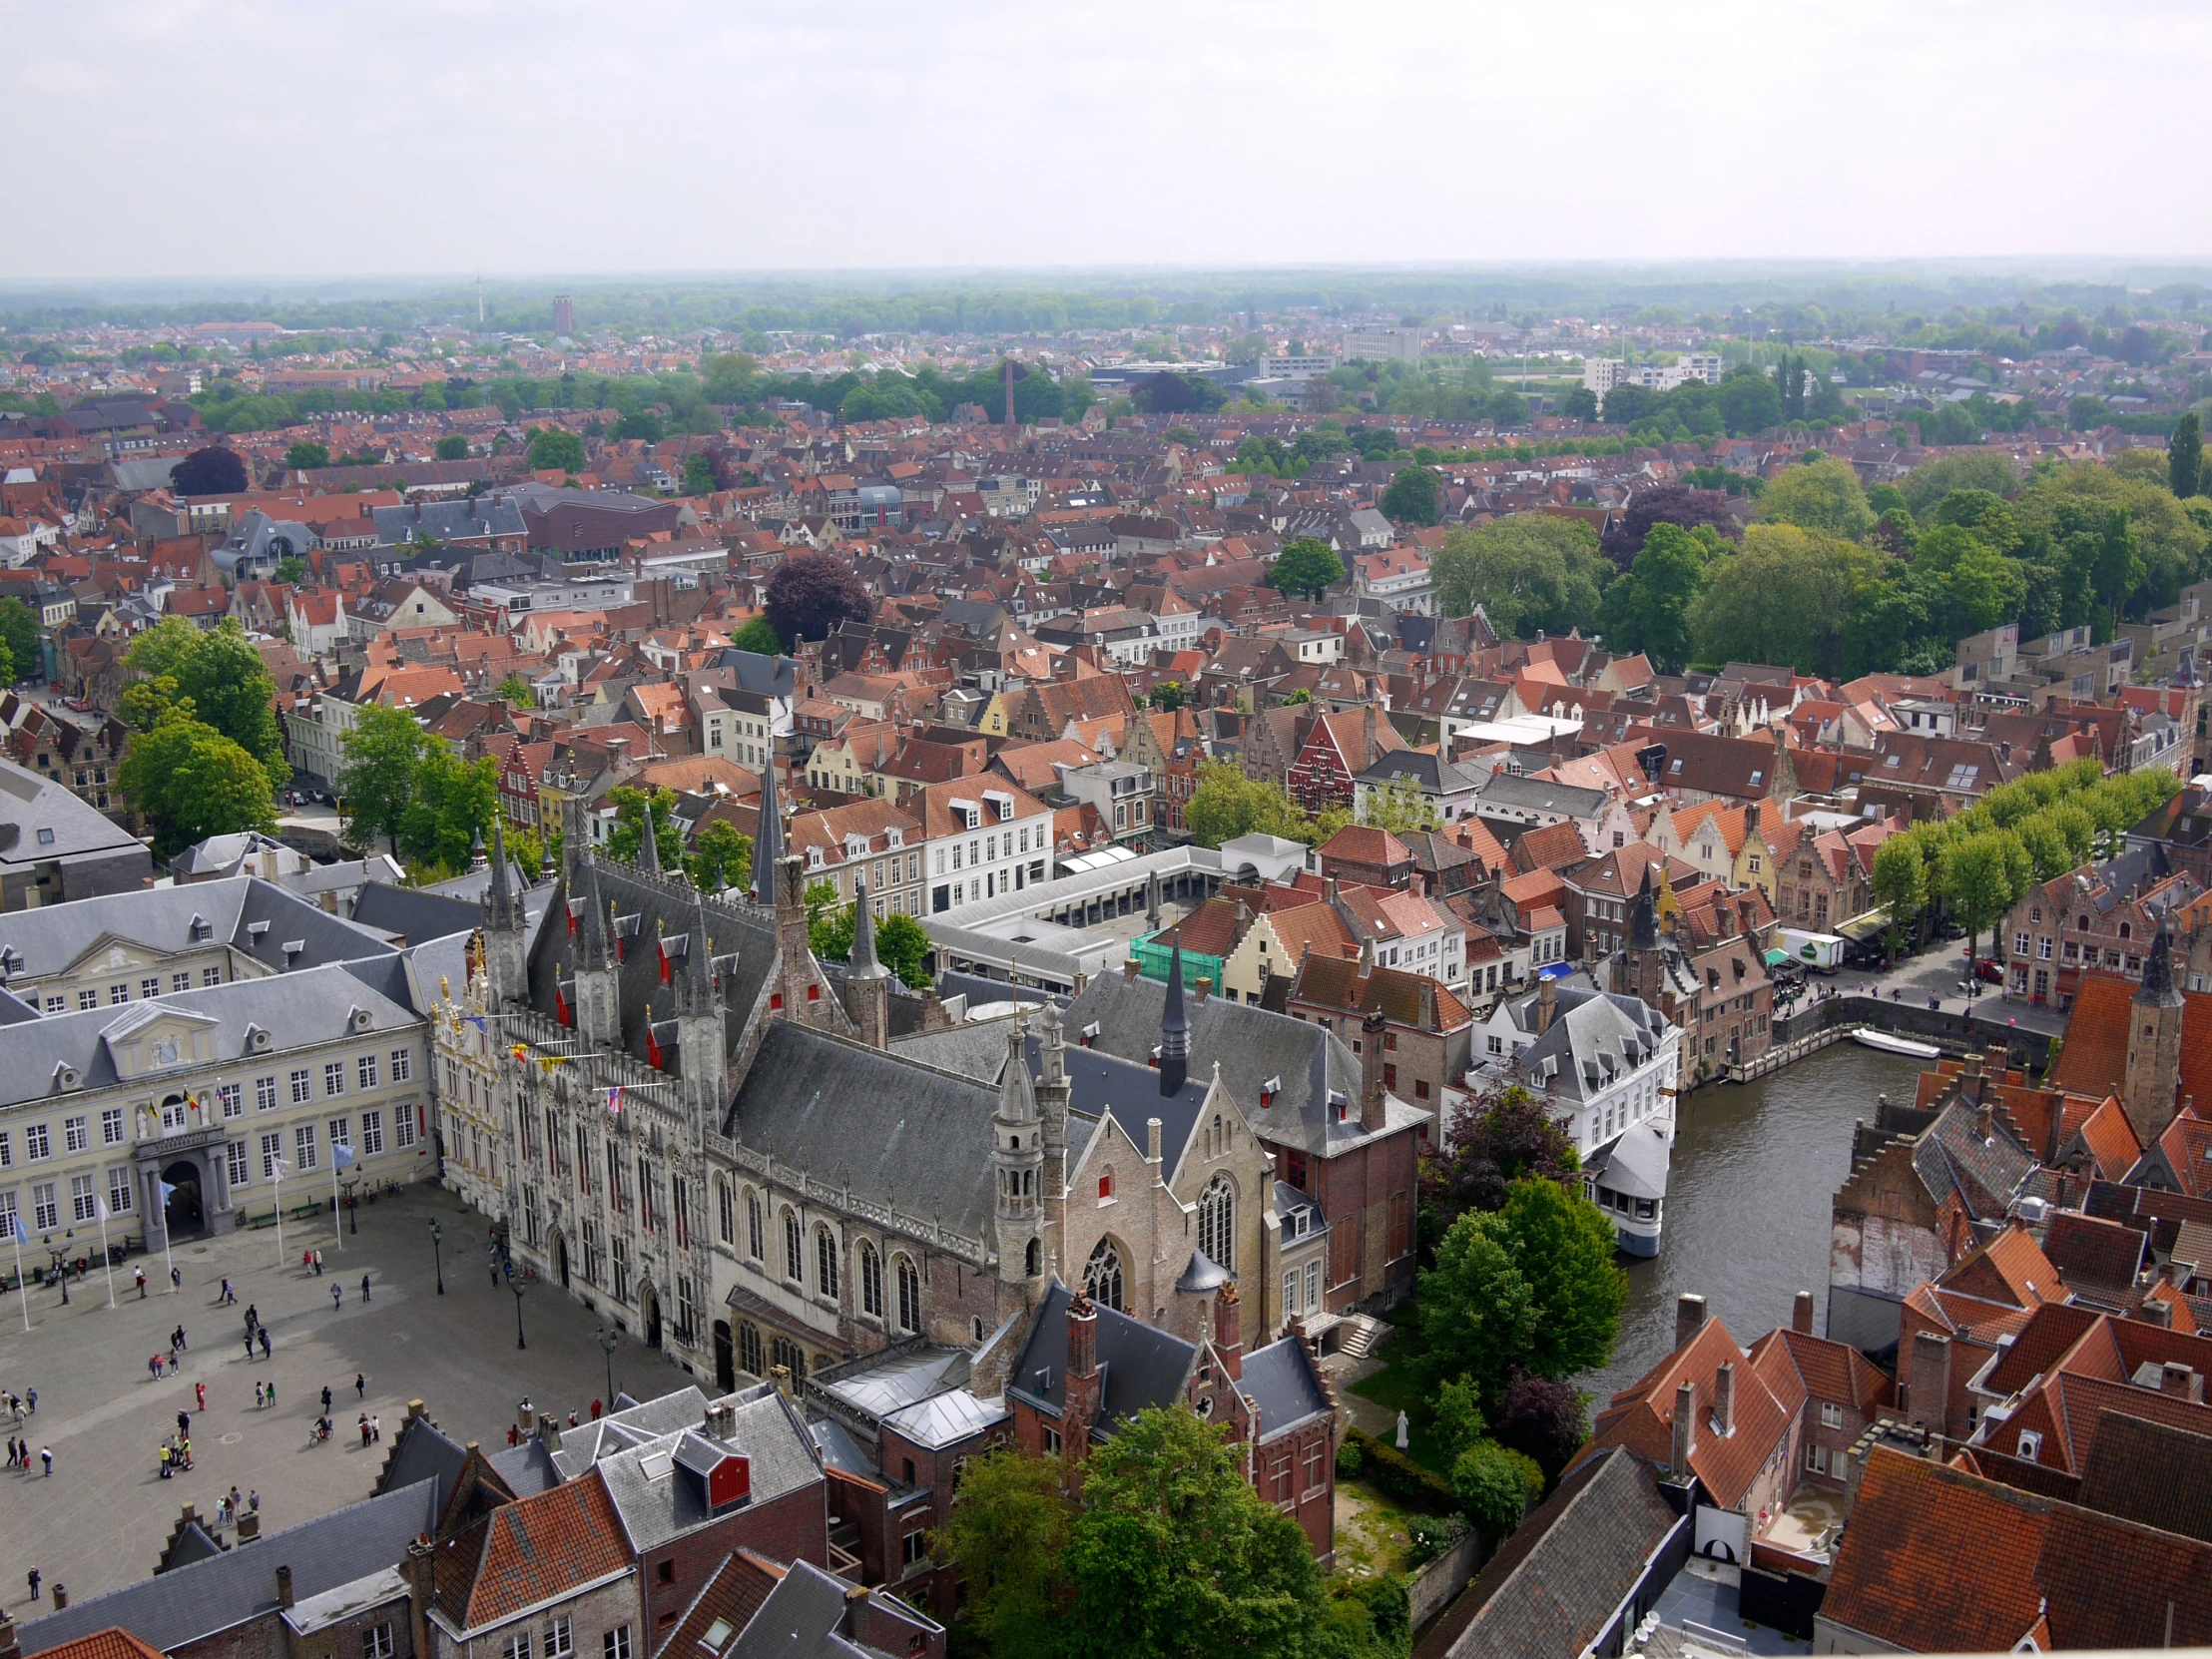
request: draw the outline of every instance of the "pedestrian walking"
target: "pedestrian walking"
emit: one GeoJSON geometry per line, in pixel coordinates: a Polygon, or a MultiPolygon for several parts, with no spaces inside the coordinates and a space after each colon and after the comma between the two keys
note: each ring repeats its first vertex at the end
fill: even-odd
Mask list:
{"type": "Polygon", "coordinates": [[[255,1394],[256,1406],[258,1410],[264,1408],[264,1388],[262,1382],[257,1380],[255,1386],[255,1394]]]}
{"type": "Polygon", "coordinates": [[[185,1329],[181,1324],[177,1328],[175,1334],[175,1342],[178,1350],[184,1351],[189,1349],[185,1329]]]}
{"type": "Polygon", "coordinates": [[[509,1446],[514,1448],[518,1443],[518,1431],[517,1426],[511,1423],[507,1426],[506,1433],[509,1446]]]}
{"type": "Polygon", "coordinates": [[[173,1291],[181,1292],[181,1270],[172,1267],[169,1272],[172,1282],[173,1291]]]}
{"type": "Polygon", "coordinates": [[[247,1332],[245,1338],[246,1356],[250,1363],[254,1358],[255,1334],[251,1327],[247,1332]]]}
{"type": "Polygon", "coordinates": [[[273,1380],[267,1384],[267,1404],[273,1408],[276,1403],[276,1391],[273,1380]]]}
{"type": "Polygon", "coordinates": [[[43,1476],[51,1478],[53,1459],[53,1455],[49,1447],[42,1446],[40,1454],[43,1466],[43,1476]]]}
{"type": "Polygon", "coordinates": [[[195,1387],[196,1393],[197,1409],[204,1412],[206,1408],[206,1388],[204,1382],[196,1382],[195,1387]]]}
{"type": "Polygon", "coordinates": [[[370,1433],[368,1420],[366,1414],[362,1413],[358,1419],[358,1429],[361,1446],[366,1449],[370,1441],[370,1433]]]}
{"type": "Polygon", "coordinates": [[[157,1355],[150,1357],[148,1362],[150,1374],[155,1380],[159,1380],[163,1372],[163,1356],[157,1355]]]}
{"type": "Polygon", "coordinates": [[[273,1348],[271,1336],[267,1328],[263,1327],[260,1331],[260,1343],[265,1360],[272,1357],[273,1348]]]}
{"type": "Polygon", "coordinates": [[[190,1417],[188,1412],[181,1410],[177,1413],[178,1431],[180,1439],[189,1432],[190,1424],[190,1417]]]}
{"type": "Polygon", "coordinates": [[[42,1574],[34,1567],[28,1572],[28,1578],[30,1598],[35,1602],[39,1596],[42,1574]]]}
{"type": "Polygon", "coordinates": [[[490,1264],[490,1280],[493,1288],[498,1289],[500,1281],[498,1265],[495,1261],[490,1264]]]}
{"type": "Polygon", "coordinates": [[[317,1249],[312,1252],[313,1271],[316,1277],[322,1276],[323,1270],[323,1260],[321,1251],[317,1249]]]}
{"type": "Polygon", "coordinates": [[[147,1292],[147,1281],[143,1267],[136,1267],[133,1272],[140,1300],[145,1300],[147,1292]]]}
{"type": "Polygon", "coordinates": [[[245,1323],[250,1331],[259,1327],[258,1305],[249,1305],[245,1318],[245,1323]]]}
{"type": "Polygon", "coordinates": [[[371,1438],[371,1442],[380,1442],[380,1414],[371,1414],[369,1419],[371,1438]]]}
{"type": "Polygon", "coordinates": [[[258,1513],[260,1507],[258,1489],[250,1489],[248,1500],[250,1511],[258,1513]]]}
{"type": "Polygon", "coordinates": [[[35,1386],[26,1390],[25,1398],[29,1412],[35,1415],[37,1407],[38,1394],[35,1386]]]}
{"type": "Polygon", "coordinates": [[[355,1382],[357,1399],[365,1397],[365,1375],[357,1373],[355,1382]]]}
{"type": "Polygon", "coordinates": [[[172,1452],[170,1444],[166,1440],[161,1447],[158,1456],[158,1478],[165,1480],[172,1479],[172,1452]]]}
{"type": "Polygon", "coordinates": [[[333,1310],[336,1311],[340,1309],[342,1302],[342,1284],[332,1284],[331,1293],[333,1300],[333,1310]]]}
{"type": "Polygon", "coordinates": [[[594,1397],[590,1405],[590,1417],[596,1421],[602,1414],[603,1405],[600,1398],[594,1397]]]}
{"type": "Polygon", "coordinates": [[[330,1388],[325,1384],[321,1389],[320,1400],[323,1412],[327,1414],[331,1406],[332,1396],[330,1388]]]}
{"type": "Polygon", "coordinates": [[[370,1302],[370,1276],[364,1273],[360,1285],[361,1299],[364,1304],[370,1302]]]}

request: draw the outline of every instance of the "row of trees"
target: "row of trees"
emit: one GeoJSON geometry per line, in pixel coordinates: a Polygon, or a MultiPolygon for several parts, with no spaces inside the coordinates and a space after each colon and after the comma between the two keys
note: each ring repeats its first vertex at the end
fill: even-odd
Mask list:
{"type": "Polygon", "coordinates": [[[2043,463],[2023,482],[1999,453],[1953,456],[1926,465],[1898,484],[1864,490],[1850,465],[1813,454],[1768,481],[1739,540],[1722,497],[1684,490],[1653,492],[1667,519],[1649,520],[1606,552],[1586,525],[1550,514],[1521,514],[1450,534],[1432,562],[1439,605],[1454,616],[1480,606],[1503,635],[1597,630],[1614,649],[1646,652],[1661,672],[1734,660],[1787,664],[1805,673],[1847,679],[1874,672],[1934,673],[1949,668],[1957,640],[2009,622],[2027,639],[2082,625],[2108,640],[2122,623],[2174,602],[2183,587],[2212,573],[2212,498],[2178,499],[2168,481],[2176,471],[2191,488],[2202,485],[2201,440],[2185,429],[2169,455],[2153,450],[2125,451],[2113,465],[2043,463]]]}
{"type": "Polygon", "coordinates": [[[1225,842],[1256,831],[1320,846],[1345,827],[1356,822],[1399,833],[1439,830],[1442,822],[1433,803],[1410,780],[1396,779],[1371,792],[1358,816],[1335,805],[1309,815],[1280,784],[1248,778],[1234,762],[1208,762],[1199,769],[1197,785],[1185,809],[1186,826],[1199,845],[1217,848],[1225,842]]]}
{"type": "Polygon", "coordinates": [[[1938,909],[1968,930],[1968,949],[2036,884],[2047,882],[2116,847],[2123,832],[2170,798],[2180,787],[2170,770],[2152,769],[2105,778],[2095,759],[2083,759],[1991,789],[1973,808],[1947,821],[1922,823],[1878,847],[1872,877],[1875,895],[1890,911],[1892,949],[1919,930],[1924,917],[1938,909]]]}

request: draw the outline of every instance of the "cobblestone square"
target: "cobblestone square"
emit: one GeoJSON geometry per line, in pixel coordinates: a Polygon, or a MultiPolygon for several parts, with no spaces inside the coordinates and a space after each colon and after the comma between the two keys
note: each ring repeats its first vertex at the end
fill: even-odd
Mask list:
{"type": "MultiPolygon", "coordinates": [[[[66,1310],[57,1288],[30,1287],[30,1333],[14,1293],[0,1310],[0,1392],[38,1391],[37,1410],[15,1426],[0,1409],[0,1429],[31,1442],[31,1470],[0,1473],[0,1593],[19,1621],[30,1616],[26,1573],[39,1568],[45,1609],[58,1582],[76,1602],[149,1576],[187,1501],[211,1524],[221,1494],[259,1490],[264,1535],[366,1497],[412,1397],[455,1438],[501,1444],[523,1396],[541,1411],[584,1413],[607,1389],[608,1361],[594,1335],[600,1319],[557,1288],[531,1284],[522,1301],[527,1349],[517,1352],[515,1296],[490,1282],[487,1223],[439,1188],[419,1187],[358,1210],[358,1229],[337,1248],[328,1213],[282,1230],[282,1259],[273,1230],[179,1245],[173,1257],[184,1287],[171,1295],[161,1255],[135,1257],[115,1272],[115,1309],[99,1270],[71,1286],[66,1310]],[[159,1450],[181,1410],[192,1410],[194,1469],[160,1479],[159,1450]],[[153,1379],[147,1364],[181,1322],[189,1343],[176,1375],[153,1379]],[[244,1312],[255,1304],[273,1339],[273,1358],[245,1357],[244,1312]],[[331,1389],[334,1432],[328,1444],[309,1443],[322,1387],[331,1389]],[[381,1417],[384,1443],[363,1449],[355,1424],[362,1410],[381,1417]],[[437,1295],[430,1220],[441,1224],[445,1296],[437,1295]],[[256,1409],[255,1383],[275,1384],[277,1403],[256,1409]],[[223,1276],[237,1286],[237,1307],[217,1306],[223,1276]],[[322,1277],[301,1266],[302,1251],[323,1250],[322,1277]],[[51,1478],[38,1472],[42,1445],[55,1454],[51,1478]],[[148,1273],[143,1302],[130,1275],[134,1265],[148,1273]],[[196,1409],[195,1384],[207,1385],[206,1411],[196,1409]]],[[[614,1386],[645,1398],[693,1381],[676,1365],[625,1335],[611,1359],[614,1386]]]]}

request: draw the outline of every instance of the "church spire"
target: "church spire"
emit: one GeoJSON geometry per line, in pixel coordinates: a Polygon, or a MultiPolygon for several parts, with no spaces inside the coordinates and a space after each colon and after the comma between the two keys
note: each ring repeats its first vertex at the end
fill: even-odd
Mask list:
{"type": "Polygon", "coordinates": [[[642,805],[643,828],[636,864],[641,870],[657,875],[662,873],[651,798],[649,794],[642,805]]]}
{"type": "Polygon", "coordinates": [[[773,911],[777,901],[776,888],[784,845],[773,752],[764,768],[753,862],[755,900],[764,908],[773,911]]]}
{"type": "Polygon", "coordinates": [[[1658,947],[1658,940],[1654,888],[1651,864],[1646,860],[1642,880],[1633,907],[1631,921],[1630,948],[1641,951],[1654,950],[1658,947]]]}
{"type": "Polygon", "coordinates": [[[510,880],[503,827],[503,816],[495,816],[491,869],[487,897],[488,918],[494,926],[509,926],[514,916],[514,896],[510,880]]]}
{"type": "Polygon", "coordinates": [[[848,959],[848,979],[878,979],[887,976],[887,970],[881,965],[875,948],[874,927],[864,874],[855,878],[855,900],[853,936],[848,959]]]}
{"type": "Polygon", "coordinates": [[[2166,916],[2162,911],[2153,941],[2145,957],[2140,986],[2132,1000],[2139,1007],[2177,1008],[2183,1006],[2183,999],[2173,980],[2170,938],[2166,916]]]}
{"type": "Polygon", "coordinates": [[[1179,941],[1172,950],[1162,1017],[1159,1069],[1159,1088],[1162,1096],[1173,1096],[1181,1090],[1187,1078],[1189,1025],[1185,1004],[1181,950],[1179,941]]]}
{"type": "Polygon", "coordinates": [[[695,892],[691,936],[687,944],[685,981],[680,1006],[688,1006],[689,1011],[703,1011],[712,1007],[715,995],[711,948],[707,933],[707,919],[703,895],[695,892]]]}
{"type": "Polygon", "coordinates": [[[582,861],[582,914],[578,917],[581,936],[578,958],[578,968],[587,970],[606,968],[610,963],[611,955],[606,916],[597,879],[595,858],[587,851],[582,861]]]}

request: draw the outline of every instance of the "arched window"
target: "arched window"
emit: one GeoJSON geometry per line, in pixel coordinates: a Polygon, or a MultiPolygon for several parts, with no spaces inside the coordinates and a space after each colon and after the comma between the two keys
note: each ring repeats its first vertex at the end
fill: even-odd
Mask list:
{"type": "Polygon", "coordinates": [[[1215,1265],[1234,1274],[1234,1192],[1226,1175],[1216,1175],[1201,1195],[1198,1208],[1199,1230],[1199,1248],[1215,1265]]]}
{"type": "Polygon", "coordinates": [[[803,1279],[804,1258],[801,1226],[795,1213],[787,1208],[784,1214],[786,1256],[785,1277],[795,1283],[803,1279]]]}
{"type": "Polygon", "coordinates": [[[753,1261],[765,1261],[765,1227],[762,1201],[757,1193],[748,1188],[745,1194],[745,1205],[747,1217],[749,1255],[753,1261]]]}
{"type": "Polygon", "coordinates": [[[738,1338],[738,1361],[740,1369],[756,1377],[765,1376],[762,1341],[758,1327],[748,1321],[739,1325],[738,1338]]]}
{"type": "Polygon", "coordinates": [[[817,1228],[818,1291],[825,1297],[833,1298],[838,1294],[838,1253],[835,1238],[829,1227],[822,1225],[817,1228]]]}
{"type": "Polygon", "coordinates": [[[795,1385],[804,1382],[807,1369],[805,1355],[798,1345],[786,1337],[780,1335],[774,1338],[771,1349],[771,1356],[773,1364],[787,1369],[795,1385]]]}
{"type": "Polygon", "coordinates": [[[722,1244],[735,1246],[735,1223],[733,1199],[728,1183],[718,1178],[716,1182],[716,1190],[719,1236],[722,1244]]]}
{"type": "Polygon", "coordinates": [[[1208,1145],[1209,1156],[1219,1156],[1226,1148],[1226,1135],[1222,1117],[1217,1113],[1213,1118],[1210,1127],[1208,1145]]]}
{"type": "Polygon", "coordinates": [[[1027,1242],[1025,1253],[1025,1277],[1033,1278],[1041,1274],[1041,1241],[1033,1238],[1027,1242]]]}
{"type": "Polygon", "coordinates": [[[862,1242],[858,1250],[862,1312],[879,1319],[883,1313],[883,1292],[881,1260],[871,1245],[862,1242]]]}
{"type": "Polygon", "coordinates": [[[1083,1284],[1084,1292],[1093,1302],[1116,1311],[1123,1311],[1123,1265],[1118,1251],[1111,1241],[1101,1240],[1094,1249],[1086,1265],[1083,1284]]]}
{"type": "Polygon", "coordinates": [[[1101,1203],[1114,1199],[1114,1172],[1109,1166],[1101,1174],[1098,1181],[1098,1198],[1101,1203]]]}
{"type": "Polygon", "coordinates": [[[920,1282],[918,1273],[910,1259],[901,1256],[896,1259],[897,1323],[900,1330],[910,1333],[918,1333],[920,1326],[920,1282]]]}

